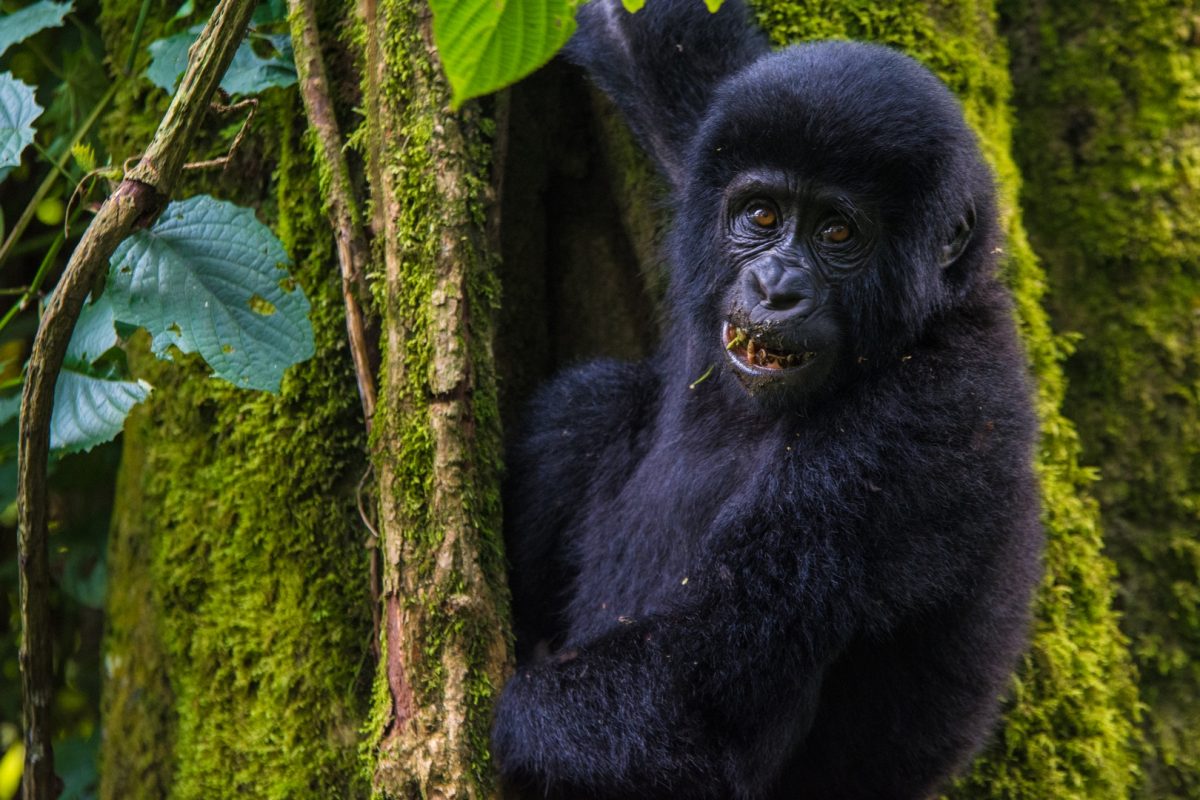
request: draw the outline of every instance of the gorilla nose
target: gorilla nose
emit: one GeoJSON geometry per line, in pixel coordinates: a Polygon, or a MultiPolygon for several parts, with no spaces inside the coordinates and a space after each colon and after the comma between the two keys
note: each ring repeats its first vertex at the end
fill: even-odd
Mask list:
{"type": "Polygon", "coordinates": [[[750,271],[749,280],[744,283],[745,305],[752,310],[751,316],[759,322],[773,321],[778,322],[804,317],[812,311],[814,305],[812,288],[802,276],[791,271],[766,269],[750,271]]]}

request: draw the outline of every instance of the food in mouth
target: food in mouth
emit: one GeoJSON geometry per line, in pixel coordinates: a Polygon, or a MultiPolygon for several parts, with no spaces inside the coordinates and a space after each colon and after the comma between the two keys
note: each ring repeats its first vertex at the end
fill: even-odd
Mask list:
{"type": "Polygon", "coordinates": [[[752,368],[778,370],[800,367],[813,359],[817,354],[812,351],[788,351],[773,347],[769,347],[747,330],[726,321],[723,333],[725,348],[736,361],[752,368]]]}

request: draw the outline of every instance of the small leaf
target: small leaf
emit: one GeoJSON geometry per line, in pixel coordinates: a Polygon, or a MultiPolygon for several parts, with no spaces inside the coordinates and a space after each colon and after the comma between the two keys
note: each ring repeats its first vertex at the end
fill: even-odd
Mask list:
{"type": "Polygon", "coordinates": [[[217,375],[241,387],[278,391],[284,370],[314,353],[312,327],[307,318],[310,306],[302,290],[287,292],[281,287],[288,259],[280,241],[246,209],[203,195],[170,204],[153,228],[133,234],[112,256],[106,296],[110,296],[117,320],[146,328],[153,336],[152,347],[159,358],[168,358],[172,346],[184,352],[199,352],[217,375]]]}
{"type": "Polygon", "coordinates": [[[0,800],[10,800],[15,797],[19,787],[23,770],[25,747],[19,739],[11,744],[0,759],[0,800]]]}
{"type": "Polygon", "coordinates": [[[11,73],[0,73],[0,168],[16,166],[20,164],[21,153],[33,140],[35,134],[31,124],[44,110],[35,102],[33,88],[14,78],[11,73]]]}
{"type": "Polygon", "coordinates": [[[289,52],[284,56],[280,47],[275,48],[282,54],[268,59],[257,55],[248,42],[243,42],[236,52],[230,66],[221,82],[221,88],[231,95],[253,95],[272,87],[286,87],[296,83],[297,75],[290,53],[290,37],[280,36],[288,41],[289,52]]]}
{"type": "MultiPolygon", "coordinates": [[[[80,604],[90,608],[103,609],[107,576],[107,567],[102,548],[85,544],[72,546],[65,555],[59,584],[65,593],[80,604]]],[[[59,766],[58,751],[56,747],[56,767],[59,766]]]]}
{"type": "Polygon", "coordinates": [[[96,797],[98,779],[97,766],[99,762],[100,738],[99,732],[93,729],[92,733],[86,738],[80,735],[73,736],[56,743],[54,750],[56,771],[62,780],[63,788],[58,800],[85,800],[96,797]]]}
{"type": "Polygon", "coordinates": [[[172,18],[172,21],[181,20],[191,15],[194,11],[194,0],[186,0],[180,7],[172,18]]]}
{"type": "Polygon", "coordinates": [[[723,3],[723,0],[704,0],[707,7],[710,13],[715,13],[719,10],[723,3]]]}
{"type": "Polygon", "coordinates": [[[49,0],[41,0],[17,11],[0,17],[0,55],[4,54],[9,47],[47,28],[61,26],[66,15],[72,8],[72,2],[58,3],[49,0]]]}
{"type": "Polygon", "coordinates": [[[56,383],[51,427],[51,450],[58,454],[70,453],[89,450],[99,444],[112,440],[122,429],[126,418],[131,409],[150,394],[151,386],[142,380],[136,382],[107,380],[90,376],[64,365],[56,383]]]}
{"type": "Polygon", "coordinates": [[[645,0],[622,0],[622,4],[628,13],[635,13],[643,8],[645,4],[645,0]]]}
{"type": "Polygon", "coordinates": [[[80,142],[71,147],[71,153],[74,160],[85,173],[89,173],[96,169],[96,157],[93,147],[88,143],[80,142]]]}
{"type": "MultiPolygon", "coordinates": [[[[257,55],[247,41],[242,42],[220,84],[222,89],[231,95],[248,95],[258,93],[272,87],[286,87],[296,82],[296,73],[291,54],[289,37],[282,35],[278,37],[264,37],[281,54],[267,59],[257,55]],[[289,40],[286,47],[276,42],[276,38],[289,40]]],[[[183,33],[157,40],[148,46],[152,59],[146,75],[151,82],[172,94],[187,65],[188,50],[198,37],[204,25],[197,25],[183,33]]]]}
{"type": "Polygon", "coordinates": [[[285,21],[287,17],[287,0],[264,0],[255,9],[252,16],[251,24],[255,27],[266,26],[285,21]]]}
{"type": "Polygon", "coordinates": [[[575,29],[574,14],[575,3],[566,0],[431,0],[430,5],[434,15],[434,39],[454,95],[453,104],[456,108],[467,99],[488,93],[508,85],[546,63],[566,42],[575,29]]]}

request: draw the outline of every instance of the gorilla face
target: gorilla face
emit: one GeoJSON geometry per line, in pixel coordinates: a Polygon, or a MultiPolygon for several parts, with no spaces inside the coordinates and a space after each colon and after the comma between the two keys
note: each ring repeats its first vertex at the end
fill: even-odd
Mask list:
{"type": "Polygon", "coordinates": [[[751,394],[782,391],[805,394],[824,384],[845,349],[846,326],[839,308],[840,285],[865,269],[871,258],[875,234],[869,220],[852,197],[832,187],[801,184],[782,170],[759,169],[741,173],[730,182],[723,199],[724,260],[735,276],[726,293],[719,339],[733,372],[751,394]]]}
{"type": "Polygon", "coordinates": [[[995,231],[975,229],[977,206],[989,220],[992,182],[956,101],[944,86],[910,59],[876,46],[821,42],[766,56],[724,82],[694,141],[690,160],[697,167],[683,193],[677,244],[681,306],[695,314],[707,359],[716,354],[747,393],[776,405],[800,403],[903,355],[902,350],[920,337],[929,320],[964,297],[991,259],[983,257],[995,231]]]}

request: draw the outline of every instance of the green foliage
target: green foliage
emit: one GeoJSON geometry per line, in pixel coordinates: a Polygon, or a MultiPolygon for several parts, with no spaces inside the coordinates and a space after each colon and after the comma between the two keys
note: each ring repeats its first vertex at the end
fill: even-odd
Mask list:
{"type": "Polygon", "coordinates": [[[1109,0],[1087,3],[1002,1],[1013,51],[1018,154],[1029,187],[1022,200],[1034,242],[1052,278],[1051,306],[1062,327],[1083,334],[1066,369],[1071,382],[1065,407],[1080,426],[1086,459],[1100,468],[1099,497],[1108,546],[1120,572],[1123,620],[1139,670],[1147,742],[1139,798],[1200,798],[1200,507],[1200,221],[1200,57],[1196,3],[1146,0],[1131,3],[1109,0]]]}
{"type": "Polygon", "coordinates": [[[65,17],[72,9],[73,2],[56,3],[51,0],[41,0],[17,11],[0,17],[0,56],[4,55],[11,46],[45,29],[62,25],[65,17]]]}
{"type": "Polygon", "coordinates": [[[577,0],[464,0],[431,0],[430,5],[434,15],[434,34],[440,58],[453,91],[452,105],[456,108],[468,99],[495,91],[513,82],[546,63],[566,42],[575,29],[574,14],[577,0]]]}
{"type": "Polygon", "coordinates": [[[34,131],[32,124],[43,111],[34,98],[34,93],[31,87],[16,79],[9,73],[1,73],[0,78],[0,180],[3,180],[7,168],[19,165],[21,161],[21,153],[34,139],[34,131]]]}
{"type": "Polygon", "coordinates": [[[110,295],[107,294],[94,301],[89,297],[80,314],[68,345],[65,358],[68,363],[87,365],[98,360],[110,350],[118,346],[119,340],[116,331],[116,322],[110,295]]]}
{"type": "Polygon", "coordinates": [[[1078,465],[1079,438],[1061,410],[1065,385],[1060,362],[1069,349],[1066,340],[1052,333],[1041,305],[1046,280],[1025,238],[1015,201],[1020,179],[1012,160],[1007,53],[995,30],[993,5],[987,0],[968,0],[951,4],[930,0],[883,4],[869,0],[797,3],[757,2],[762,21],[778,42],[827,37],[846,37],[881,41],[909,53],[938,73],[959,96],[999,180],[1003,219],[1008,236],[1004,274],[1014,293],[1018,321],[1037,383],[1037,407],[1043,429],[1037,464],[1042,483],[1043,519],[1047,534],[1046,575],[1039,595],[1031,648],[1015,682],[1002,733],[950,796],[964,800],[1013,800],[1031,798],[1094,800],[1126,798],[1137,766],[1133,748],[1137,699],[1125,644],[1112,609],[1112,566],[1102,553],[1096,509],[1087,492],[1093,476],[1078,465]]]}
{"type": "Polygon", "coordinates": [[[133,234],[112,255],[107,292],[119,321],[147,329],[152,336],[154,353],[168,359],[172,350],[198,352],[213,369],[215,375],[242,387],[278,391],[285,369],[313,355],[313,333],[307,318],[309,301],[283,268],[289,261],[280,241],[249,210],[202,195],[170,204],[151,229],[133,234]]]}
{"type": "MultiPolygon", "coordinates": [[[[297,76],[290,49],[290,38],[285,35],[266,36],[252,34],[255,40],[270,45],[274,54],[268,57],[258,55],[247,40],[240,45],[220,84],[222,90],[231,95],[251,95],[276,87],[286,87],[295,83],[297,76]]],[[[184,32],[155,41],[148,46],[152,61],[146,71],[146,77],[155,85],[172,94],[187,65],[189,49],[201,32],[203,25],[196,25],[184,32]]]]}

